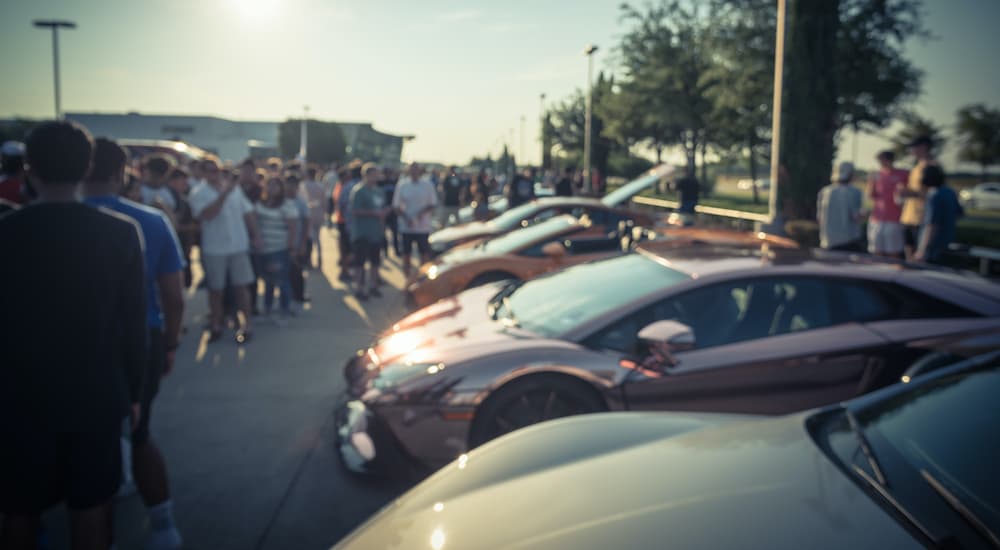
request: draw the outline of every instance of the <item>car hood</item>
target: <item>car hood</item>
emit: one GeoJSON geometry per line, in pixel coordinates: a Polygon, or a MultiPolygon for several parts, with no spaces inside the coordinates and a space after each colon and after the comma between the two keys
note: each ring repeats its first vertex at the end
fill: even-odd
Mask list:
{"type": "Polygon", "coordinates": [[[669,414],[614,413],[586,416],[545,423],[510,434],[460,458],[393,503],[343,541],[337,548],[538,548],[557,549],[616,548],[666,548],[670,542],[686,548],[752,547],[757,548],[876,548],[917,547],[916,541],[819,451],[804,429],[806,415],[736,422],[710,428],[712,421],[669,414]]]}
{"type": "Polygon", "coordinates": [[[429,240],[432,245],[438,243],[445,244],[458,243],[491,235],[496,233],[496,228],[488,223],[482,222],[471,222],[465,224],[441,229],[432,233],[429,240]]]}
{"type": "MultiPolygon", "coordinates": [[[[471,289],[450,298],[443,299],[408,316],[397,323],[378,340],[368,352],[369,360],[377,366],[397,363],[418,364],[444,363],[449,366],[472,358],[506,351],[543,341],[535,333],[494,321],[488,317],[488,302],[502,287],[502,282],[471,289]]],[[[575,345],[559,340],[544,340],[546,345],[571,348],[575,345]]]]}

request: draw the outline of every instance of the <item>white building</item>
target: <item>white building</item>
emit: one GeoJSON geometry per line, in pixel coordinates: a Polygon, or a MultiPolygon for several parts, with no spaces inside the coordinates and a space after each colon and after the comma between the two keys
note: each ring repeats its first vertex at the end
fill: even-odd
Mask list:
{"type": "MultiPolygon", "coordinates": [[[[66,113],[64,117],[84,125],[96,137],[107,137],[113,139],[151,139],[183,141],[214,153],[224,160],[238,161],[248,156],[252,146],[258,149],[277,146],[279,121],[238,121],[208,116],[164,115],[147,115],[131,112],[126,114],[98,113],[66,113]]],[[[347,157],[377,162],[387,165],[398,165],[401,157],[403,142],[411,136],[397,136],[380,132],[374,129],[370,123],[338,123],[345,138],[347,157]]]]}

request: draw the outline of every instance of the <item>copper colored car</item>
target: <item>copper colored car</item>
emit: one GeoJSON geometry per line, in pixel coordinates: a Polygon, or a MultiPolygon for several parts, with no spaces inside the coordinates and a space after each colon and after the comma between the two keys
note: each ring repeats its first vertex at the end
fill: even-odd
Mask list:
{"type": "Polygon", "coordinates": [[[756,414],[783,414],[834,403],[878,389],[900,379],[906,368],[934,349],[1000,328],[1000,288],[988,280],[955,272],[924,270],[861,256],[787,249],[749,250],[745,247],[684,247],[658,252],[640,246],[636,252],[582,265],[519,284],[497,284],[480,287],[436,303],[401,320],[345,364],[350,397],[338,419],[339,450],[345,465],[359,471],[394,471],[442,466],[462,453],[500,435],[548,419],[597,411],[663,410],[756,414]]]}
{"type": "Polygon", "coordinates": [[[548,197],[537,199],[510,209],[490,221],[465,223],[442,229],[431,234],[429,240],[432,250],[438,255],[458,245],[483,238],[488,238],[533,225],[561,214],[569,214],[579,217],[587,216],[593,224],[607,231],[614,230],[622,219],[634,219],[638,225],[649,226],[653,221],[649,215],[624,208],[634,196],[651,187],[674,171],[671,166],[661,165],[599,199],[588,197],[548,197]]]}
{"type": "MultiPolygon", "coordinates": [[[[758,246],[765,243],[775,247],[795,248],[798,244],[788,239],[764,234],[711,229],[680,228],[608,230],[601,224],[594,224],[589,217],[578,218],[563,215],[523,229],[513,231],[494,238],[454,248],[436,259],[423,265],[406,287],[407,301],[411,306],[423,307],[471,288],[504,280],[522,281],[575,265],[621,254],[634,240],[657,239],[656,244],[649,244],[648,248],[662,250],[699,243],[758,246]],[[636,233],[635,237],[623,233],[636,233]]],[[[634,224],[632,219],[622,219],[623,225],[634,224]]]]}

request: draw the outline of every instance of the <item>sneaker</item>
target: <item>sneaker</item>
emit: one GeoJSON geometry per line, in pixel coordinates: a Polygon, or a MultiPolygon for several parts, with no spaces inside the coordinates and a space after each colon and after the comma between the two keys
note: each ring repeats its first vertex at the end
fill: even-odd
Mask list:
{"type": "Polygon", "coordinates": [[[152,532],[147,540],[145,547],[146,550],[175,550],[181,548],[183,544],[182,538],[179,532],[176,528],[170,528],[168,529],[156,530],[152,532]]]}

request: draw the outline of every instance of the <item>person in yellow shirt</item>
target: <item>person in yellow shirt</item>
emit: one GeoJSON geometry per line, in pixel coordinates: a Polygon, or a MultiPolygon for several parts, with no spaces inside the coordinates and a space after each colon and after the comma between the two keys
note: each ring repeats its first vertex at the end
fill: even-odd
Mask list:
{"type": "Polygon", "coordinates": [[[905,231],[905,253],[907,259],[911,259],[917,247],[920,229],[923,222],[926,190],[922,184],[924,169],[929,165],[937,164],[932,155],[933,141],[929,136],[923,135],[916,138],[908,144],[912,155],[916,158],[916,163],[910,172],[906,188],[900,191],[900,196],[905,199],[900,219],[905,231]]]}

